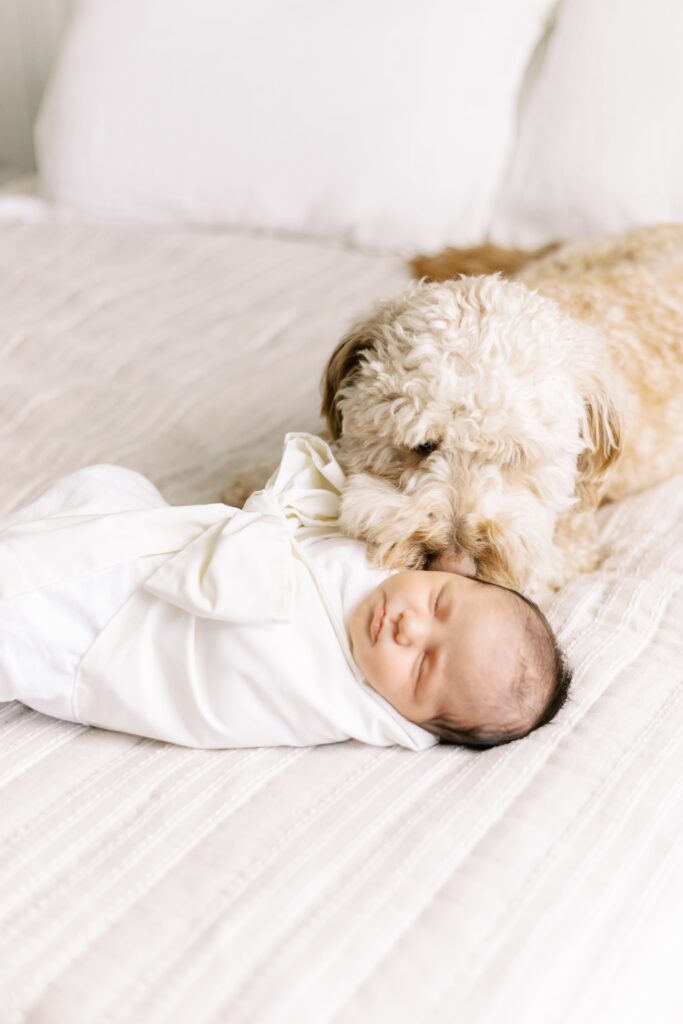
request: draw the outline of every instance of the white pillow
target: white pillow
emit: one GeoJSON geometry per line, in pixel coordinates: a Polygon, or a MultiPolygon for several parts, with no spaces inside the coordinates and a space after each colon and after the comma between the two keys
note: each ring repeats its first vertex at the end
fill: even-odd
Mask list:
{"type": "Polygon", "coordinates": [[[514,127],[515,101],[524,70],[554,0],[409,0],[287,0],[85,0],[76,16],[41,111],[35,140],[43,189],[56,203],[93,217],[168,224],[233,225],[339,238],[378,247],[435,247],[447,242],[477,242],[486,229],[514,127]]]}
{"type": "Polygon", "coordinates": [[[514,153],[492,224],[491,238],[501,244],[535,246],[557,238],[617,231],[639,224],[683,220],[683,3],[679,0],[572,0],[561,5],[540,73],[528,96],[514,153]]]}

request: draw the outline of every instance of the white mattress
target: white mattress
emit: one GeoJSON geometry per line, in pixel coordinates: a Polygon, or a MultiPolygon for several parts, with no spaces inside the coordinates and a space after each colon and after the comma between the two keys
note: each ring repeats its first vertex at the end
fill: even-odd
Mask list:
{"type": "MultiPolygon", "coordinates": [[[[573,699],[556,721],[520,743],[483,753],[438,747],[423,753],[346,744],[326,748],[198,752],[57,722],[11,704],[0,707],[0,1018],[4,1024],[227,1022],[231,1024],[463,1021],[562,1024],[683,1020],[680,952],[683,947],[683,482],[682,477],[604,513],[605,568],[568,586],[549,610],[577,670],[573,699]]],[[[143,470],[175,502],[214,500],[231,474],[249,461],[277,454],[285,429],[318,429],[318,374],[341,331],[373,299],[396,289],[407,276],[399,261],[319,244],[222,234],[159,233],[60,223],[22,202],[7,205],[0,229],[0,386],[2,397],[0,505],[2,511],[34,495],[54,476],[88,462],[115,461],[143,470]]]]}

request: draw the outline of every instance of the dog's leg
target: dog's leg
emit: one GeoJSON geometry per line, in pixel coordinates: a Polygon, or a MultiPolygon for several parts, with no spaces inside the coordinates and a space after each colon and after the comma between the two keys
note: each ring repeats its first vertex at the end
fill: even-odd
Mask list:
{"type": "Polygon", "coordinates": [[[410,260],[410,266],[416,277],[436,281],[449,280],[463,275],[474,276],[497,273],[509,278],[528,264],[549,254],[557,249],[560,243],[554,243],[532,251],[527,251],[516,249],[508,249],[491,244],[485,244],[470,248],[460,249],[449,247],[434,255],[419,255],[410,260]]]}

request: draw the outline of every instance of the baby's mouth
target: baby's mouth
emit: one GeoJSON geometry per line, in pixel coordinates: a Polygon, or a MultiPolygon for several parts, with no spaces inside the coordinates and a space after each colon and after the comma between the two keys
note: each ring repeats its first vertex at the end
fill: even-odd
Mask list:
{"type": "Polygon", "coordinates": [[[386,600],[384,594],[374,609],[371,620],[370,629],[370,633],[373,645],[377,642],[384,620],[386,608],[386,600]]]}

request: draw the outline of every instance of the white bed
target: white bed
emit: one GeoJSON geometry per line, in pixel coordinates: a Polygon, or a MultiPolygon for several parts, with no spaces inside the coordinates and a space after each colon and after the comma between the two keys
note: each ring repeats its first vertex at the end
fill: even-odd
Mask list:
{"type": "MultiPolygon", "coordinates": [[[[0,708],[0,1018],[4,1024],[91,1024],[95,1021],[257,1024],[455,1021],[579,1024],[683,1020],[680,956],[683,941],[683,476],[604,513],[605,565],[599,573],[579,579],[558,596],[549,611],[576,669],[574,696],[556,722],[514,745],[483,753],[440,747],[421,754],[350,743],[327,748],[197,752],[53,721],[12,704],[0,708]]],[[[223,233],[92,226],[52,216],[48,207],[10,196],[0,202],[1,511],[34,496],[53,476],[91,461],[117,461],[146,472],[173,502],[216,500],[227,478],[251,461],[276,455],[285,429],[317,430],[319,373],[339,334],[370,301],[399,287],[407,277],[402,261],[326,244],[223,233]]]]}

